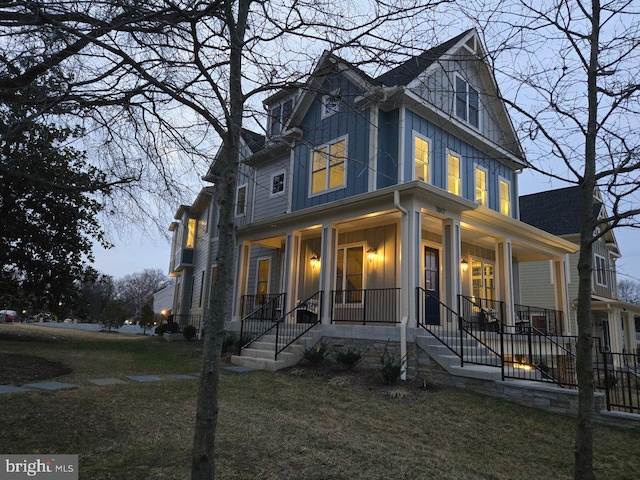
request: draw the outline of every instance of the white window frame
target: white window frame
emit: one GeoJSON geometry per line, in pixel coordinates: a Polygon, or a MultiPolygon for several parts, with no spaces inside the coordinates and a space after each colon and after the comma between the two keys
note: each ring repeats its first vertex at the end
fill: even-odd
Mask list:
{"type": "Polygon", "coordinates": [[[284,194],[286,190],[286,174],[285,170],[280,170],[270,176],[270,195],[268,196],[272,197],[279,196],[284,194]],[[282,190],[278,192],[274,193],[273,191],[274,187],[274,178],[281,176],[282,176],[282,190]]]}
{"type": "Polygon", "coordinates": [[[430,138],[414,130],[412,132],[412,165],[411,180],[418,180],[416,173],[416,138],[419,138],[427,143],[428,147],[427,174],[427,178],[424,183],[431,183],[432,176],[433,154],[433,144],[430,138]]]}
{"type": "Polygon", "coordinates": [[[340,105],[341,101],[338,89],[336,91],[329,94],[322,95],[321,100],[321,120],[331,116],[340,111],[340,105]],[[333,108],[329,108],[329,104],[333,105],[333,108]],[[332,99],[334,103],[328,101],[332,99]]]}
{"type": "Polygon", "coordinates": [[[236,189],[235,208],[235,216],[236,218],[245,216],[247,212],[248,190],[248,183],[243,183],[245,184],[238,185],[236,189]],[[243,211],[241,212],[238,211],[239,203],[238,205],[239,193],[244,188],[245,190],[245,195],[243,207],[243,211]]]}
{"type": "MultiPolygon", "coordinates": [[[[342,249],[345,253],[343,255],[343,270],[342,285],[340,285],[340,292],[345,292],[344,288],[347,276],[345,272],[346,272],[347,250],[360,247],[362,250],[362,286],[361,290],[365,291],[367,287],[366,282],[367,278],[366,255],[367,242],[357,242],[348,244],[338,245],[336,249],[336,268],[335,273],[337,277],[338,265],[337,266],[338,251],[342,249]]],[[[344,294],[342,297],[342,302],[335,302],[342,307],[361,307],[364,302],[364,293],[359,302],[346,302],[344,294]]],[[[335,290],[338,291],[338,284],[335,285],[335,290]]],[[[338,280],[335,277],[334,280],[338,280]]]]}
{"type": "Polygon", "coordinates": [[[512,193],[511,182],[507,179],[499,175],[498,180],[498,209],[499,213],[504,214],[502,211],[502,194],[500,186],[501,182],[505,182],[509,188],[508,196],[509,194],[509,212],[507,216],[512,217],[513,209],[512,193]]]}
{"type": "Polygon", "coordinates": [[[446,163],[445,167],[446,175],[445,174],[446,181],[445,190],[450,193],[458,196],[462,196],[463,192],[462,179],[462,156],[450,149],[446,149],[446,163]],[[459,182],[459,193],[454,193],[449,190],[449,156],[452,156],[458,159],[458,166],[459,174],[458,178],[459,182]]]}
{"type": "Polygon", "coordinates": [[[605,257],[594,253],[594,259],[595,269],[594,267],[595,281],[596,285],[604,287],[608,286],[607,282],[606,267],[606,261],[605,257]]]}
{"type": "Polygon", "coordinates": [[[476,130],[480,130],[481,126],[481,101],[480,90],[474,86],[466,79],[462,76],[457,74],[454,76],[453,93],[453,113],[455,117],[476,130]],[[465,83],[465,117],[458,116],[457,105],[457,91],[458,79],[465,83]],[[470,111],[471,107],[470,96],[470,89],[472,89],[477,93],[478,104],[477,108],[478,112],[478,118],[477,125],[470,121],[470,111]]]}
{"type": "Polygon", "coordinates": [[[488,207],[489,203],[489,187],[488,189],[489,182],[488,169],[478,164],[474,164],[473,178],[474,186],[474,201],[480,205],[488,207]],[[478,186],[477,185],[476,170],[480,170],[484,172],[485,176],[485,190],[484,188],[485,196],[485,205],[477,201],[477,190],[478,186]]]}
{"type": "Polygon", "coordinates": [[[323,144],[319,145],[314,148],[310,149],[309,168],[309,185],[308,192],[309,198],[311,198],[331,192],[346,188],[347,184],[348,166],[348,150],[349,144],[348,135],[342,136],[323,144]],[[343,162],[344,173],[343,184],[328,189],[329,181],[329,167],[328,164],[326,170],[325,185],[326,188],[317,192],[313,192],[313,161],[314,153],[318,151],[326,148],[330,149],[331,146],[343,141],[345,142],[344,155],[344,164],[343,162]]]}
{"type": "Polygon", "coordinates": [[[289,97],[277,103],[269,108],[269,113],[268,132],[269,136],[273,136],[278,135],[283,131],[285,124],[288,118],[284,118],[284,106],[287,102],[291,102],[291,110],[288,115],[290,116],[295,106],[295,97],[289,97]],[[276,120],[279,124],[279,127],[277,131],[273,131],[273,125],[276,120]],[[277,117],[275,113],[277,109],[277,117]]]}

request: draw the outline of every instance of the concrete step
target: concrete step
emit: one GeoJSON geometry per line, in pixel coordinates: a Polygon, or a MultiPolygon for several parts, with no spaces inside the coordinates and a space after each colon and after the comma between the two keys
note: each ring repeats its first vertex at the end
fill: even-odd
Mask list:
{"type": "Polygon", "coordinates": [[[246,356],[234,356],[231,357],[231,362],[235,365],[243,366],[263,370],[274,371],[289,367],[296,364],[297,360],[292,363],[288,360],[282,359],[276,361],[272,359],[248,357],[246,356]]]}

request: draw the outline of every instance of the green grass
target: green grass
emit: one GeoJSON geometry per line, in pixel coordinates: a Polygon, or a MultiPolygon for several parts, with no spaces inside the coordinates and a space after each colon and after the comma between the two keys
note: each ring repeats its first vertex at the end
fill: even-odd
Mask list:
{"type": "MultiPolygon", "coordinates": [[[[445,387],[424,391],[408,387],[408,397],[392,399],[380,383],[354,384],[352,375],[364,375],[359,369],[332,380],[324,375],[311,375],[304,367],[297,372],[228,374],[222,378],[217,442],[217,479],[572,479],[574,419],[516,405],[463,390],[445,387]]],[[[183,479],[189,476],[197,384],[195,380],[166,380],[160,383],[100,387],[84,384],[75,390],[3,396],[0,405],[0,450],[5,453],[59,453],[80,454],[80,479],[183,479]]],[[[30,342],[31,350],[39,354],[71,359],[75,368],[91,362],[93,371],[109,371],[109,376],[120,376],[127,363],[111,361],[118,352],[137,364],[170,366],[182,358],[189,358],[187,342],[156,344],[145,339],[108,339],[94,338],[68,339],[62,342],[30,342]]],[[[640,477],[640,432],[595,425],[595,462],[598,479],[634,479],[640,477]]],[[[18,348],[22,342],[1,342],[0,348],[18,348]]],[[[133,373],[164,373],[145,369],[133,373]]],[[[194,371],[192,365],[182,371],[194,371]]],[[[403,388],[401,383],[391,390],[403,388]]]]}

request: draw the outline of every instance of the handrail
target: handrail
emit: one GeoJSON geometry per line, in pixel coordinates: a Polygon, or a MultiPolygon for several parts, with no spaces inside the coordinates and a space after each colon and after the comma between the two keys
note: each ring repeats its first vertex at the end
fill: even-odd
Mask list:
{"type": "MultiPolygon", "coordinates": [[[[492,304],[500,308],[499,316],[494,309],[486,308],[471,298],[460,294],[458,297],[460,317],[460,330],[483,347],[498,357],[504,379],[504,334],[506,326],[502,320],[503,316],[503,302],[491,300],[492,304]],[[464,301],[471,305],[471,310],[467,311],[467,305],[462,302],[464,301]]],[[[489,362],[489,358],[485,355],[480,355],[476,352],[475,358],[467,359],[467,362],[482,365],[497,366],[493,362],[489,362]]]]}
{"type": "MultiPolygon", "coordinates": [[[[435,295],[421,287],[416,287],[416,313],[418,326],[423,328],[461,359],[461,366],[464,362],[463,355],[463,348],[457,350],[448,339],[460,335],[460,318],[458,314],[439,300],[435,295]],[[435,323],[435,318],[427,315],[427,302],[437,302],[432,308],[437,305],[438,313],[438,323],[435,323]],[[446,317],[443,322],[440,317],[440,313],[444,313],[446,317]],[[439,311],[443,308],[443,312],[439,311]]],[[[462,346],[462,337],[460,336],[459,345],[462,346]]]]}
{"type": "Polygon", "coordinates": [[[321,323],[323,301],[322,303],[323,291],[318,291],[314,295],[299,303],[289,312],[281,318],[272,329],[276,328],[276,338],[274,359],[277,360],[279,354],[310,330],[317,325],[321,323]],[[288,317],[293,317],[294,321],[290,322],[286,321],[288,317]],[[284,345],[279,347],[282,343],[284,345]]]}
{"type": "Polygon", "coordinates": [[[254,342],[265,335],[282,316],[273,314],[277,312],[277,307],[285,304],[286,298],[286,293],[280,293],[282,294],[272,295],[268,302],[264,303],[258,308],[252,311],[243,318],[241,322],[240,338],[241,350],[249,347],[254,342]],[[266,313],[271,312],[271,315],[266,313]]]}

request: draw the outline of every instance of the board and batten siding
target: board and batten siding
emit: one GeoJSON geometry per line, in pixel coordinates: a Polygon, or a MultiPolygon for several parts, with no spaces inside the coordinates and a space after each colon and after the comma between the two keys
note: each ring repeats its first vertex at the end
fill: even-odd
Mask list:
{"type": "Polygon", "coordinates": [[[257,267],[259,259],[270,259],[269,285],[269,294],[281,293],[280,288],[281,283],[279,278],[280,262],[280,250],[274,248],[255,246],[251,246],[248,276],[248,282],[247,295],[255,295],[257,292],[257,267]]]}
{"type": "Polygon", "coordinates": [[[520,286],[520,304],[535,307],[552,309],[556,309],[555,294],[553,285],[551,282],[553,265],[551,261],[545,260],[543,261],[519,262],[520,286]]]}
{"type": "Polygon", "coordinates": [[[253,210],[253,221],[259,221],[268,218],[286,213],[290,210],[288,202],[290,185],[290,159],[289,154],[256,168],[255,195],[253,210]],[[272,176],[283,171],[285,175],[284,191],[275,195],[272,194],[272,176]]]}
{"type": "Polygon", "coordinates": [[[378,189],[394,185],[398,183],[398,153],[399,144],[398,140],[399,132],[399,108],[388,112],[380,111],[378,118],[378,141],[377,164],[376,180],[378,189]]]}
{"type": "Polygon", "coordinates": [[[294,159],[292,212],[350,197],[368,191],[369,145],[369,109],[356,108],[354,99],[363,92],[343,76],[326,78],[322,91],[327,92],[339,91],[340,99],[340,111],[322,119],[322,93],[317,94],[301,124],[303,134],[294,148],[294,159]],[[312,153],[316,147],[327,144],[342,137],[347,139],[347,169],[345,173],[346,187],[311,196],[310,189],[312,153]]]}
{"type": "Polygon", "coordinates": [[[405,116],[404,181],[412,181],[414,173],[413,145],[415,132],[430,139],[431,154],[430,159],[430,184],[443,189],[447,190],[447,152],[451,151],[460,156],[460,168],[462,197],[475,202],[475,165],[483,167],[487,172],[488,207],[499,212],[499,182],[500,176],[510,182],[511,210],[511,216],[516,217],[516,175],[513,169],[498,160],[489,157],[484,153],[407,108],[405,116]]]}

